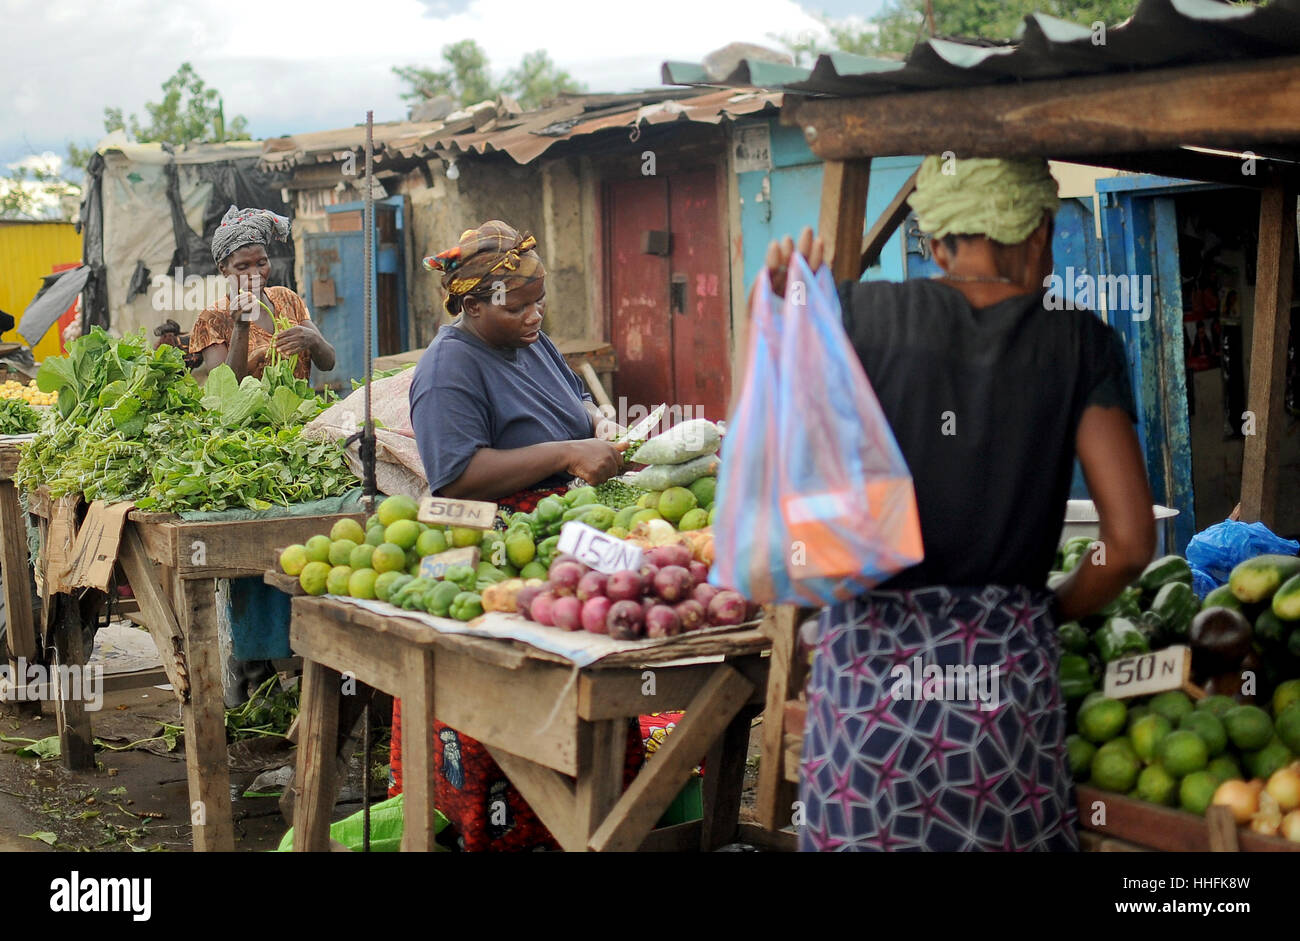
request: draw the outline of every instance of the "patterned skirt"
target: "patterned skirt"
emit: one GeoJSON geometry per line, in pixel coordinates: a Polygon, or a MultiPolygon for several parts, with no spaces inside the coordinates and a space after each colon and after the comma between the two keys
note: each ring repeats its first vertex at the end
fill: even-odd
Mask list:
{"type": "Polygon", "coordinates": [[[801,850],[1077,851],[1073,787],[1065,751],[1066,717],[1057,675],[1060,652],[1047,591],[989,586],[972,589],[933,587],[911,591],[878,591],[823,610],[809,690],[796,820],[801,850]]]}

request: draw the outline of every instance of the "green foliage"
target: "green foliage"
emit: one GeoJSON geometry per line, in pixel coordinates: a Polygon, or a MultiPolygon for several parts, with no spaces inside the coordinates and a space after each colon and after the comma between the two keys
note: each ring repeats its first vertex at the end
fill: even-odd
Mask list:
{"type": "Polygon", "coordinates": [[[71,221],[80,198],[81,188],[63,176],[61,160],[54,153],[31,156],[10,166],[8,177],[0,177],[0,219],[10,220],[55,218],[71,221]]]}
{"type": "Polygon", "coordinates": [[[537,50],[524,55],[518,67],[507,75],[507,87],[525,110],[539,108],[563,94],[581,92],[585,87],[574,80],[567,71],[558,69],[545,50],[537,50]]]}
{"type": "MultiPolygon", "coordinates": [[[[216,89],[210,88],[187,61],[162,84],[163,97],[160,102],[146,102],[147,124],[134,114],[126,117],[122,108],[105,107],[105,131],[124,130],[139,142],[163,142],[181,146],[193,141],[249,140],[246,120],[241,114],[226,124],[221,96],[216,89]]],[[[75,155],[70,144],[70,156],[80,156],[83,152],[77,151],[75,155]]]]}
{"type": "Polygon", "coordinates": [[[6,399],[0,401],[0,435],[18,435],[34,433],[39,429],[39,417],[36,411],[24,401],[20,399],[6,399]]]}
{"type": "Polygon", "coordinates": [[[409,87],[402,95],[403,100],[413,103],[440,95],[448,95],[463,107],[494,98],[503,93],[513,95],[524,108],[536,108],[564,93],[582,92],[585,88],[565,71],[557,68],[544,49],[525,54],[517,68],[508,72],[504,83],[497,85],[491,80],[488,57],[474,39],[467,39],[444,47],[441,54],[446,68],[438,69],[416,66],[393,67],[392,71],[409,87]]]}

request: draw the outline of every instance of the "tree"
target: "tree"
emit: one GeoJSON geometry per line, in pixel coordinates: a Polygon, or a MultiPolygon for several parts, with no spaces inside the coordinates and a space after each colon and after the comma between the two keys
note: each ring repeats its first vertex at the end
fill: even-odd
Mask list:
{"type": "Polygon", "coordinates": [[[507,87],[526,110],[543,106],[562,94],[583,92],[586,87],[572,79],[568,72],[557,68],[545,50],[537,50],[524,55],[518,67],[507,75],[507,87]]]}
{"type": "Polygon", "coordinates": [[[62,174],[62,159],[51,151],[38,155],[33,154],[9,166],[10,176],[0,178],[0,217],[7,220],[30,219],[34,220],[53,219],[71,220],[76,213],[81,191],[80,187],[64,178],[62,174]]]}
{"type": "MultiPolygon", "coordinates": [[[[160,102],[146,102],[147,125],[135,114],[126,117],[122,108],[105,107],[105,131],[124,130],[138,142],[162,142],[180,146],[196,141],[248,140],[247,121],[242,115],[237,115],[227,124],[224,117],[223,101],[218,91],[208,86],[187,61],[162,84],[163,97],[160,102]]],[[[70,147],[70,155],[79,156],[70,147]]]]}
{"type": "Polygon", "coordinates": [[[440,70],[417,66],[393,67],[392,71],[409,87],[401,96],[406,101],[413,103],[446,94],[463,107],[495,97],[502,92],[515,96],[524,108],[537,108],[561,94],[585,90],[566,71],[558,69],[544,49],[525,54],[517,68],[509,72],[503,84],[497,85],[492,82],[487,55],[474,40],[468,39],[444,47],[441,54],[446,67],[440,70]]]}

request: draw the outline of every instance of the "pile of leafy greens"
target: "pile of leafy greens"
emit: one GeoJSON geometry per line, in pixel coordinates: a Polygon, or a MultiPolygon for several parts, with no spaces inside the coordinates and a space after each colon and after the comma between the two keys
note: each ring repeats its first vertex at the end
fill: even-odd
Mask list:
{"type": "Polygon", "coordinates": [[[38,386],[44,391],[59,390],[60,420],[25,447],[15,480],[27,490],[44,485],[53,497],[81,492],[87,500],[133,500],[143,509],[171,512],[239,508],[259,510],[337,496],[357,483],[337,442],[312,442],[300,438],[301,427],[326,405],[303,379],[295,379],[287,363],[267,368],[260,380],[249,376],[239,383],[228,365],[217,366],[201,388],[189,374],[179,349],[167,345],[151,348],[143,332],[115,340],[98,328],[70,344],[68,356],[47,359],[37,374],[38,386]]]}
{"type": "Polygon", "coordinates": [[[35,409],[19,398],[0,400],[0,435],[21,435],[35,433],[39,426],[39,417],[35,409]]]}

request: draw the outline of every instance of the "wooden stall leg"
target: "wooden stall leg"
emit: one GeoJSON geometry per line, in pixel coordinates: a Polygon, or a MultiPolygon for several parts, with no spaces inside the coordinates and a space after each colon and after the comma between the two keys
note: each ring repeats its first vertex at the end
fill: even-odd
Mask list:
{"type": "Polygon", "coordinates": [[[722,735],[706,753],[702,785],[703,807],[700,850],[707,852],[732,841],[739,825],[739,815],[752,721],[757,710],[745,707],[733,718],[722,735]]]}
{"type": "Polygon", "coordinates": [[[858,281],[863,271],[862,262],[863,232],[871,163],[870,158],[840,161],[836,160],[824,160],[818,235],[822,237],[829,257],[832,275],[837,283],[844,280],[858,281]]]}
{"type": "Polygon", "coordinates": [[[434,850],[435,832],[435,812],[432,776],[433,763],[431,727],[434,716],[434,652],[424,650],[408,667],[408,679],[403,689],[397,691],[401,698],[403,723],[402,754],[404,801],[404,828],[401,848],[405,852],[428,852],[434,850]]]}
{"type": "Polygon", "coordinates": [[[190,702],[182,704],[193,841],[195,851],[234,851],[234,841],[221,665],[218,643],[214,585],[211,579],[179,580],[175,593],[178,601],[176,613],[185,644],[190,691],[190,702]]]}
{"type": "Polygon", "coordinates": [[[786,779],[784,772],[784,703],[797,694],[794,677],[797,673],[794,662],[797,652],[797,608],[788,604],[767,607],[761,628],[772,640],[767,690],[762,731],[756,813],[761,826],[773,832],[789,825],[796,788],[786,779]]]}
{"type": "Polygon", "coordinates": [[[339,724],[341,673],[308,659],[303,669],[299,740],[295,770],[294,803],[294,851],[328,852],[330,848],[329,830],[331,813],[335,802],[338,782],[336,755],[339,724]]]}
{"type": "Polygon", "coordinates": [[[83,770],[93,768],[95,763],[91,722],[85,710],[83,698],[72,684],[65,684],[65,667],[82,674],[87,660],[84,649],[81,618],[77,601],[69,595],[57,595],[57,603],[60,607],[59,620],[55,628],[54,639],[55,657],[51,695],[55,702],[63,765],[70,770],[83,770]]]}
{"type": "MultiPolygon", "coordinates": [[[[40,662],[31,595],[26,533],[16,487],[11,481],[0,481],[0,574],[2,578],[6,616],[10,675],[18,683],[25,674],[18,661],[25,661],[24,665],[40,662]]],[[[20,714],[40,714],[39,699],[31,701],[19,700],[13,704],[20,714]]]]}
{"type": "Polygon", "coordinates": [[[575,830],[581,837],[583,850],[621,794],[628,735],[627,722],[624,718],[583,723],[580,733],[580,769],[575,788],[576,809],[575,830]]]}

